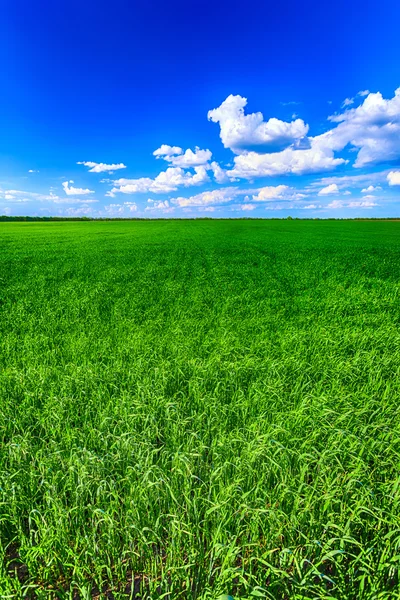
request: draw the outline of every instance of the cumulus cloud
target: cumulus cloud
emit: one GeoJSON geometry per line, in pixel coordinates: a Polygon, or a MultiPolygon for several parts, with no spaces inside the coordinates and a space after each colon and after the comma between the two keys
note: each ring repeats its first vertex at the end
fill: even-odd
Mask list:
{"type": "Polygon", "coordinates": [[[208,164],[212,157],[212,154],[210,150],[203,150],[198,147],[195,148],[195,152],[188,148],[184,153],[180,147],[172,147],[167,145],[163,145],[152,154],[158,158],[162,158],[174,166],[184,168],[191,168],[197,166],[203,166],[208,164]]]}
{"type": "Polygon", "coordinates": [[[245,115],[244,109],[247,104],[247,99],[239,95],[230,95],[219,107],[208,112],[208,119],[220,125],[220,136],[224,146],[231,149],[234,153],[239,154],[249,149],[263,151],[263,150],[278,151],[292,144],[300,142],[308,133],[308,127],[301,118],[290,122],[285,122],[273,117],[266,122],[261,112],[253,113],[245,115]]]}
{"type": "Polygon", "coordinates": [[[215,180],[219,183],[225,183],[230,180],[229,179],[225,170],[222,168],[220,166],[217,162],[213,161],[210,165],[210,169],[211,169],[214,175],[215,180]]]}
{"type": "Polygon", "coordinates": [[[115,164],[98,163],[90,161],[83,161],[81,162],[77,162],[77,164],[82,165],[89,167],[89,172],[99,173],[106,172],[111,173],[117,170],[128,168],[123,163],[115,164]]]}
{"type": "Polygon", "coordinates": [[[339,191],[338,187],[336,183],[333,183],[323,188],[318,192],[318,196],[321,196],[335,194],[339,193],[339,191]]]}
{"type": "Polygon", "coordinates": [[[65,193],[69,196],[76,195],[85,195],[94,193],[94,191],[89,189],[77,188],[74,187],[69,185],[75,183],[71,179],[68,183],[68,181],[63,182],[62,185],[63,188],[65,193]]]}
{"type": "Polygon", "coordinates": [[[234,168],[226,172],[228,177],[252,179],[259,177],[280,175],[293,173],[299,175],[309,173],[319,172],[333,169],[337,166],[349,162],[341,158],[334,158],[333,151],[328,148],[321,148],[311,143],[311,148],[302,150],[298,149],[288,148],[280,152],[264,154],[259,154],[255,152],[248,152],[234,158],[234,168]]]}
{"type": "Polygon", "coordinates": [[[390,171],[387,176],[387,180],[390,186],[400,185],[400,171],[390,171]]]}
{"type": "Polygon", "coordinates": [[[177,190],[180,187],[188,187],[200,185],[209,181],[209,177],[204,166],[198,166],[194,168],[194,173],[190,172],[186,172],[180,167],[170,167],[158,175],[153,179],[149,178],[129,179],[121,179],[113,181],[115,185],[107,195],[113,197],[118,193],[131,194],[145,192],[162,193],[166,193],[177,190]]]}
{"type": "Polygon", "coordinates": [[[288,191],[290,190],[289,186],[285,185],[280,185],[276,186],[268,186],[264,187],[259,190],[257,195],[253,195],[253,201],[267,201],[271,200],[282,199],[288,196],[288,191]]]}
{"type": "Polygon", "coordinates": [[[162,158],[166,159],[167,157],[171,157],[175,155],[179,155],[183,153],[183,149],[179,147],[162,144],[160,148],[156,149],[153,153],[153,155],[157,158],[162,158]]]}
{"type": "Polygon", "coordinates": [[[357,95],[361,97],[369,96],[370,92],[369,90],[361,90],[363,91],[359,91],[357,95]]]}
{"type": "Polygon", "coordinates": [[[357,153],[353,166],[357,168],[382,162],[398,160],[400,156],[400,87],[392,99],[384,99],[380,93],[369,93],[365,90],[357,95],[364,99],[361,104],[354,108],[349,108],[351,99],[347,99],[346,109],[343,113],[330,116],[329,120],[337,125],[324,133],[313,137],[307,137],[308,128],[300,118],[287,124],[274,118],[264,121],[262,113],[253,113],[245,116],[244,109],[248,100],[239,96],[230,96],[216,109],[208,112],[209,120],[219,123],[221,139],[225,147],[230,148],[236,155],[233,168],[225,173],[230,179],[243,178],[248,179],[267,176],[314,173],[333,169],[350,161],[336,155],[348,146],[357,153]]]}
{"type": "Polygon", "coordinates": [[[363,194],[364,193],[369,193],[382,190],[381,186],[377,186],[369,185],[369,186],[361,190],[363,194]]]}
{"type": "Polygon", "coordinates": [[[400,156],[400,145],[398,141],[400,133],[400,88],[398,88],[393,98],[387,100],[383,98],[381,93],[369,93],[360,106],[347,110],[343,113],[329,117],[330,122],[340,123],[336,127],[319,136],[313,138],[313,142],[321,149],[329,149],[333,151],[341,151],[349,144],[357,150],[357,156],[353,166],[357,168],[381,162],[397,160],[400,156]]]}
{"type": "Polygon", "coordinates": [[[246,203],[239,206],[242,211],[251,211],[255,209],[257,205],[253,204],[246,203]]]}

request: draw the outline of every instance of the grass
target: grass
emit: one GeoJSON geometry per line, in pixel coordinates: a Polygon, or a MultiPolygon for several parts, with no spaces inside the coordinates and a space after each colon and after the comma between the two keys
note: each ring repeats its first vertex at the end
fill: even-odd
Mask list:
{"type": "Polygon", "coordinates": [[[386,599],[399,597],[400,525],[400,296],[400,222],[231,221],[160,221],[104,223],[1,223],[0,232],[0,598],[121,598],[213,599],[228,593],[235,598],[300,599],[386,599]]]}

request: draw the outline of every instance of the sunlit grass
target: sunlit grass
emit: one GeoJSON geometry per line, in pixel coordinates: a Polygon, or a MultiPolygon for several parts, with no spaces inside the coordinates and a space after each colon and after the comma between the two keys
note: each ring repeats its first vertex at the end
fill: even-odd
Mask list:
{"type": "Polygon", "coordinates": [[[0,598],[87,598],[108,592],[114,597],[213,599],[227,593],[236,598],[289,598],[386,599],[399,597],[400,523],[400,376],[400,222],[167,221],[157,222],[0,224],[0,598]]]}

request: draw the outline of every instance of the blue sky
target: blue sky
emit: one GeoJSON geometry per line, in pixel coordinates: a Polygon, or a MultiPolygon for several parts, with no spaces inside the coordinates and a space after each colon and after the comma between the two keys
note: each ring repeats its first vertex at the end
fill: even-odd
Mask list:
{"type": "Polygon", "coordinates": [[[400,216],[400,4],[392,0],[323,3],[309,0],[298,2],[214,2],[190,3],[179,1],[144,3],[116,0],[112,4],[103,2],[16,1],[3,6],[0,27],[0,51],[3,78],[0,99],[0,214],[25,215],[184,217],[208,216],[223,217],[321,217],[400,216]]]}

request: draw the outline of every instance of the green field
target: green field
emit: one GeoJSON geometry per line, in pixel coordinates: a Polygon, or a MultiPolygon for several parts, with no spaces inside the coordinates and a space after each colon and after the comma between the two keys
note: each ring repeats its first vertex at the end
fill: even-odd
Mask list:
{"type": "Polygon", "coordinates": [[[121,598],[214,599],[225,593],[236,598],[301,599],[387,599],[400,597],[400,222],[280,221],[202,221],[0,223],[0,598],[121,598]]]}

